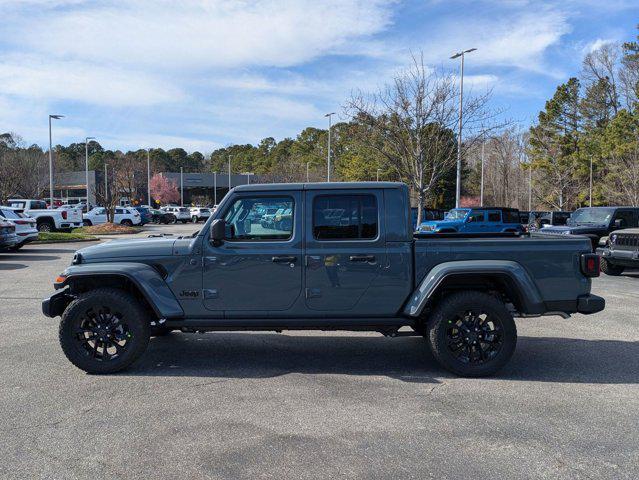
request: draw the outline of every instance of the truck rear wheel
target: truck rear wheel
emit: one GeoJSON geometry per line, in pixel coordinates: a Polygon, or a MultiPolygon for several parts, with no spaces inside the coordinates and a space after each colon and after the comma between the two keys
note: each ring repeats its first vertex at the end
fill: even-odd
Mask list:
{"type": "Polygon", "coordinates": [[[446,369],[461,376],[470,377],[478,377],[492,375],[505,365],[514,352],[517,340],[516,326],[512,316],[500,300],[488,294],[477,291],[466,291],[452,294],[446,297],[436,306],[426,325],[426,338],[437,361],[446,369]]]}
{"type": "Polygon", "coordinates": [[[114,288],[100,288],[82,294],[68,305],[62,316],[59,329],[59,341],[65,355],[75,366],[89,373],[96,374],[112,373],[125,369],[141,356],[148,344],[150,335],[148,318],[138,301],[130,294],[122,290],[114,288]]]}
{"type": "Polygon", "coordinates": [[[613,264],[608,261],[604,258],[600,258],[600,267],[601,271],[610,276],[617,276],[621,275],[624,271],[625,267],[613,264]]]}
{"type": "Polygon", "coordinates": [[[55,230],[55,226],[51,220],[44,220],[38,223],[37,224],[37,230],[40,232],[52,232],[55,230]]]}

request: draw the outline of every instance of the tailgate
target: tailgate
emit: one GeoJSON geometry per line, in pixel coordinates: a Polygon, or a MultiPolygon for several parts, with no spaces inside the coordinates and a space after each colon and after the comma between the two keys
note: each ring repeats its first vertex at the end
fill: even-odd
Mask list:
{"type": "Polygon", "coordinates": [[[66,222],[78,223],[82,223],[82,211],[79,209],[68,209],[70,210],[65,210],[67,214],[66,222]]]}

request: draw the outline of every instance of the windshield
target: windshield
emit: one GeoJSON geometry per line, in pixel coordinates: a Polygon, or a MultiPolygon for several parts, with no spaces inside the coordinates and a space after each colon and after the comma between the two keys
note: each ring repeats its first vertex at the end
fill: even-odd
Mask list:
{"type": "Polygon", "coordinates": [[[614,208],[603,208],[582,208],[577,210],[572,214],[570,219],[568,220],[570,224],[574,225],[585,224],[608,224],[615,210],[614,208]]]}
{"type": "Polygon", "coordinates": [[[444,219],[447,220],[461,220],[465,218],[469,211],[468,209],[452,209],[446,214],[444,219]]]}

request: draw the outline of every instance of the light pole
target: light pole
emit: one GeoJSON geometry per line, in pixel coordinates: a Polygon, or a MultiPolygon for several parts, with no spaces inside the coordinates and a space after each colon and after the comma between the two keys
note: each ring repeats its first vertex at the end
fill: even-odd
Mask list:
{"type": "Polygon", "coordinates": [[[309,166],[310,162],[306,162],[306,182],[309,183],[309,166]]]}
{"type": "Polygon", "coordinates": [[[456,183],[456,208],[459,208],[460,204],[461,190],[461,172],[462,168],[461,161],[462,135],[463,96],[463,86],[464,64],[464,58],[465,54],[478,50],[475,48],[471,48],[454,54],[450,59],[455,59],[461,57],[460,76],[460,86],[459,109],[458,141],[457,160],[456,183]]]}
{"type": "Polygon", "coordinates": [[[51,119],[60,119],[65,117],[62,115],[54,115],[50,114],[49,117],[49,171],[50,179],[49,177],[50,203],[50,207],[53,208],[53,167],[52,146],[52,124],[51,119]]]}
{"type": "Polygon", "coordinates": [[[150,171],[150,149],[147,149],[147,198],[149,207],[153,207],[152,202],[151,204],[150,183],[150,178],[151,180],[150,171]]]}
{"type": "Polygon", "coordinates": [[[183,167],[180,167],[180,193],[181,205],[179,206],[183,207],[183,167]]]}
{"type": "Polygon", "coordinates": [[[325,114],[325,117],[328,117],[328,137],[327,160],[327,182],[330,182],[331,166],[331,136],[332,116],[335,112],[325,114]]]}
{"type": "Polygon", "coordinates": [[[593,178],[593,159],[591,154],[590,157],[590,168],[589,189],[589,207],[592,207],[592,198],[593,178]]]}
{"type": "Polygon", "coordinates": [[[378,168],[376,172],[376,181],[379,182],[380,169],[378,168]]]}
{"type": "Polygon", "coordinates": [[[89,173],[88,166],[88,146],[89,140],[93,140],[96,138],[94,137],[85,137],[85,174],[86,196],[86,202],[87,212],[89,209],[89,176],[88,171],[89,173]]]}
{"type": "Polygon", "coordinates": [[[229,192],[231,188],[231,160],[232,156],[230,154],[228,157],[228,188],[229,192]]]}
{"type": "Polygon", "coordinates": [[[528,168],[529,166],[529,182],[528,203],[528,211],[530,212],[532,208],[532,168],[529,160],[528,168]]]}
{"type": "Polygon", "coordinates": [[[213,172],[214,178],[214,206],[218,205],[217,204],[217,172],[213,172]]]}
{"type": "Polygon", "coordinates": [[[480,206],[482,206],[483,208],[484,202],[484,152],[485,142],[483,138],[482,140],[481,151],[481,172],[480,193],[480,206]]]}

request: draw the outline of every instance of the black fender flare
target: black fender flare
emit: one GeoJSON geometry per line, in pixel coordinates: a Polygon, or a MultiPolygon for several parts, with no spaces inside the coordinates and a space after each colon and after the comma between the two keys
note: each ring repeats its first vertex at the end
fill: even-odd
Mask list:
{"type": "Polygon", "coordinates": [[[65,281],[55,284],[56,289],[63,288],[79,278],[86,277],[93,279],[101,277],[119,277],[131,281],[139,290],[159,318],[179,318],[184,316],[184,311],[173,293],[158,271],[151,266],[143,263],[127,262],[116,262],[112,263],[81,264],[68,267],[62,275],[65,281]]]}
{"type": "Polygon", "coordinates": [[[496,275],[505,276],[516,290],[518,294],[516,299],[520,305],[523,313],[532,314],[540,314],[545,312],[546,308],[542,298],[536,285],[522,265],[516,262],[503,260],[466,260],[441,263],[432,268],[413,293],[404,308],[404,314],[410,317],[419,317],[430,299],[434,296],[442,282],[448,277],[458,275],[496,275]]]}

